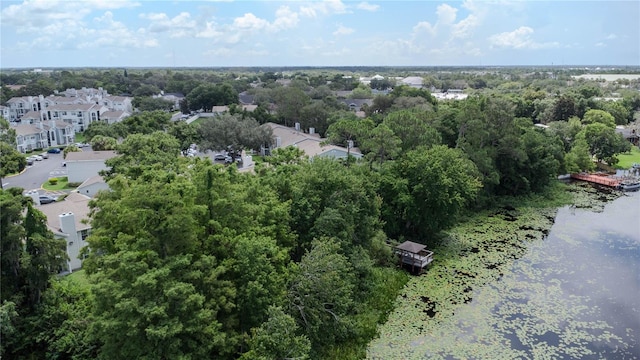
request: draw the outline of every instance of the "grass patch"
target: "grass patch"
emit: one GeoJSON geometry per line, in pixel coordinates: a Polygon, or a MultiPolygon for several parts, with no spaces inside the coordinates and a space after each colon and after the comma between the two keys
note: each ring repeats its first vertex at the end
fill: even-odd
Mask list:
{"type": "Polygon", "coordinates": [[[86,141],[86,137],[84,133],[77,133],[76,131],[75,136],[75,141],[81,143],[85,143],[86,141]]]}
{"type": "Polygon", "coordinates": [[[73,187],[69,187],[68,184],[68,177],[60,177],[55,185],[53,185],[48,181],[42,184],[42,188],[48,190],[61,190],[74,189],[73,187]]]}
{"type": "Polygon", "coordinates": [[[84,272],[84,270],[78,270],[64,277],[67,280],[75,283],[83,287],[84,288],[89,288],[90,284],[84,272]]]}
{"type": "Polygon", "coordinates": [[[618,169],[629,169],[635,163],[640,163],[640,150],[637,146],[632,146],[631,152],[617,155],[616,158],[620,161],[614,166],[618,169]]]}
{"type": "Polygon", "coordinates": [[[215,118],[209,117],[198,117],[198,118],[189,124],[194,125],[199,125],[209,121],[211,121],[215,118]]]}

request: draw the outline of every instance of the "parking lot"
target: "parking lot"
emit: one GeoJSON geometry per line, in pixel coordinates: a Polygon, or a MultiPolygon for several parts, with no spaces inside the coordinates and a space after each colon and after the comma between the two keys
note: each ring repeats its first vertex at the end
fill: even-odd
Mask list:
{"type": "Polygon", "coordinates": [[[26,190],[40,189],[42,184],[46,182],[49,178],[66,176],[66,170],[62,165],[64,161],[62,152],[57,154],[48,154],[48,159],[43,159],[39,161],[34,161],[32,165],[27,167],[21,174],[13,176],[6,177],[2,179],[4,188],[15,187],[20,187],[26,190]]]}

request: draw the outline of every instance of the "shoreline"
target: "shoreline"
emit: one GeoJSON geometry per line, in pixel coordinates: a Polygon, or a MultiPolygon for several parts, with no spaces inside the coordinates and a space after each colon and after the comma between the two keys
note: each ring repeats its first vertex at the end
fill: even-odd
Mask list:
{"type": "Polygon", "coordinates": [[[473,300],[474,290],[500,280],[516,260],[521,258],[531,245],[544,241],[554,223],[556,214],[559,208],[566,206],[600,212],[607,203],[622,195],[618,191],[603,192],[583,183],[575,183],[566,186],[565,192],[571,197],[564,206],[548,198],[549,206],[542,206],[535,200],[518,208],[503,205],[477,214],[447,231],[446,235],[434,249],[435,259],[430,269],[421,276],[412,277],[399,294],[386,323],[379,325],[379,335],[368,344],[367,358],[374,359],[397,358],[401,353],[404,358],[421,357],[418,353],[413,354],[412,339],[416,341],[426,334],[438,333],[438,324],[449,319],[463,306],[473,300]]]}

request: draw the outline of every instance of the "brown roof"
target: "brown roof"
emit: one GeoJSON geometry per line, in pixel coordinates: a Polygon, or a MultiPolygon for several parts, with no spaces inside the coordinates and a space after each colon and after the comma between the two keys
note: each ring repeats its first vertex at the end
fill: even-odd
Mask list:
{"type": "Polygon", "coordinates": [[[27,135],[38,134],[44,132],[44,130],[40,129],[35,125],[31,124],[27,124],[23,125],[18,125],[13,127],[15,130],[17,135],[21,135],[23,136],[27,135]]]}
{"type": "Polygon", "coordinates": [[[117,156],[116,151],[82,151],[78,152],[68,152],[66,159],[67,162],[72,161],[83,161],[102,160],[106,160],[117,156]]]}
{"type": "Polygon", "coordinates": [[[401,244],[397,246],[396,245],[396,249],[403,250],[412,253],[416,254],[425,249],[427,245],[424,245],[417,243],[409,241],[406,241],[401,244]]]}
{"type": "Polygon", "coordinates": [[[47,109],[47,110],[56,111],[88,111],[95,107],[97,109],[103,106],[102,105],[90,104],[55,104],[48,108],[47,109]]]}
{"type": "Polygon", "coordinates": [[[24,115],[23,115],[21,119],[41,119],[41,113],[37,111],[32,110],[30,111],[24,115]]]}
{"type": "Polygon", "coordinates": [[[82,223],[82,219],[87,219],[90,211],[88,204],[91,198],[75,192],[71,192],[65,199],[61,201],[39,206],[38,209],[47,216],[47,224],[52,230],[52,231],[60,233],[60,224],[59,215],[70,212],[74,214],[75,218],[75,226],[78,231],[91,228],[91,225],[82,223]]]}

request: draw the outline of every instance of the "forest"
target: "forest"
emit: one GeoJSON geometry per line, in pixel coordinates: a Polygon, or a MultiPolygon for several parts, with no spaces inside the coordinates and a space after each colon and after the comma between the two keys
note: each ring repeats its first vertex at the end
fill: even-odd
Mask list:
{"type": "Polygon", "coordinates": [[[520,68],[501,71],[434,71],[422,76],[426,88],[416,89],[391,81],[372,86],[388,91],[377,92],[342,71],[302,69],[285,72],[166,70],[62,70],[48,76],[2,72],[2,103],[14,96],[46,94],[72,87],[104,87],[114,94],[131,94],[138,105],[150,106],[117,124],[93,123],[83,134],[95,149],[114,149],[120,155],[107,161],[111,169],[103,175],[111,188],[91,201],[91,230],[80,274],[57,276],[65,258],[64,244],[47,229],[44,216],[19,189],[0,190],[0,233],[2,241],[0,310],[1,356],[14,359],[361,359],[410,274],[398,268],[390,246],[409,239],[432,247],[445,240],[441,233],[464,220],[465,215],[494,206],[502,196],[519,197],[546,192],[560,174],[594,169],[599,164],[616,165],[616,155],[630,151],[632,145],[616,132],[616,126],[632,123],[640,105],[640,81],[608,83],[572,79],[570,70],[553,73],[520,68]],[[315,128],[329,143],[344,146],[350,141],[365,155],[361,160],[308,159],[297,147],[280,148],[263,158],[256,156],[255,171],[248,173],[201,158],[181,155],[193,142],[203,149],[219,150],[227,146],[257,151],[272,136],[262,125],[267,122],[315,128]],[[161,91],[185,94],[180,110],[185,113],[218,105],[231,105],[229,113],[200,123],[171,122],[171,113],[152,104],[151,95],[161,91]],[[372,99],[362,119],[341,102],[335,92],[351,92],[347,97],[372,99]],[[437,101],[432,90],[462,89],[470,95],[465,100],[437,101]],[[258,107],[253,113],[235,108],[241,91],[252,95],[258,107]],[[20,90],[9,90],[8,84],[25,84],[20,90]]]}

